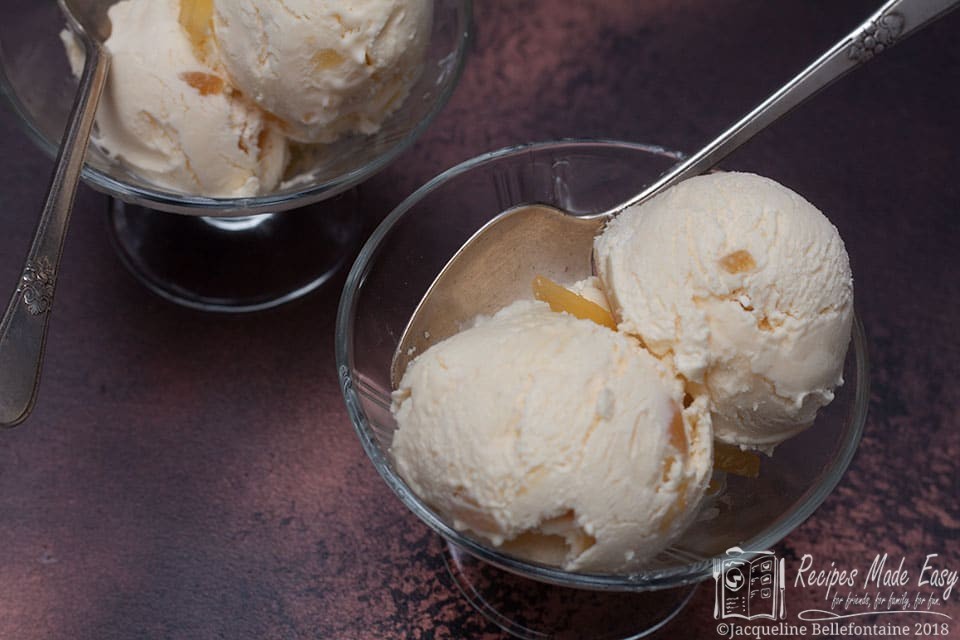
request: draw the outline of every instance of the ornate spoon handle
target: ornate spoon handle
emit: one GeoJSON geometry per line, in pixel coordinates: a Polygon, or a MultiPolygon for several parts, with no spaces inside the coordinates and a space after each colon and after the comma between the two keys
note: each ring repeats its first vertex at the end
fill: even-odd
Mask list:
{"type": "Polygon", "coordinates": [[[102,45],[84,36],[86,60],[77,95],[65,131],[48,192],[20,280],[0,323],[0,429],[15,426],[28,416],[34,404],[41,368],[49,320],[64,239],[99,99],[106,81],[110,58],[102,45]]]}
{"type": "Polygon", "coordinates": [[[828,50],[791,80],[697,153],[665,174],[639,194],[628,201],[601,215],[610,216],[629,206],[641,203],[682,180],[705,172],[770,124],[839,78],[960,4],[960,0],[890,0],[862,24],[828,50]]]}

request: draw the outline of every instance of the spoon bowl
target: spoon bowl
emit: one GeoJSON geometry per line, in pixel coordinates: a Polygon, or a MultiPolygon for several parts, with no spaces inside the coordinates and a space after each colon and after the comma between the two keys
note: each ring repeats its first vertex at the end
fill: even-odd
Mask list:
{"type": "Polygon", "coordinates": [[[591,274],[591,251],[593,240],[607,220],[605,214],[576,217],[555,207],[544,204],[518,206],[504,211],[479,229],[457,252],[438,275],[417,307],[401,339],[400,346],[391,365],[391,385],[397,387],[408,363],[432,344],[461,331],[463,322],[479,315],[489,315],[516,300],[528,296],[532,280],[537,274],[562,282],[584,279],[591,274]]]}

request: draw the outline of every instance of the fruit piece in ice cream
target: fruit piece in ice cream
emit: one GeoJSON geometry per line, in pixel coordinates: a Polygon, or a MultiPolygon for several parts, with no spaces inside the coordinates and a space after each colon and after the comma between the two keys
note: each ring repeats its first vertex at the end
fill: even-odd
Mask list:
{"type": "Polygon", "coordinates": [[[742,450],[737,446],[717,441],[714,445],[714,470],[752,478],[758,477],[760,472],[760,457],[754,452],[742,450]]]}
{"type": "Polygon", "coordinates": [[[536,299],[547,303],[553,312],[566,312],[578,318],[589,320],[616,331],[616,324],[609,310],[605,307],[543,276],[536,276],[533,282],[533,292],[536,299]]]}
{"type": "Polygon", "coordinates": [[[775,181],[748,173],[712,173],[686,180],[640,206],[627,209],[607,226],[594,244],[597,269],[620,330],[637,337],[656,357],[671,360],[692,394],[709,396],[715,437],[723,442],[767,451],[812,423],[818,409],[831,401],[840,383],[853,318],[853,285],[848,256],[836,228],[808,201],[775,181]]]}
{"type": "Polygon", "coordinates": [[[300,142],[330,142],[347,133],[372,133],[378,130],[385,119],[401,105],[420,73],[432,25],[432,0],[355,0],[349,3],[326,0],[213,0],[213,25],[220,56],[235,86],[282,122],[286,135],[300,142]]]}
{"type": "Polygon", "coordinates": [[[196,54],[198,59],[207,61],[211,58],[213,43],[212,36],[213,0],[180,0],[180,6],[178,18],[181,25],[185,31],[196,54]]]}
{"type": "Polygon", "coordinates": [[[391,448],[399,474],[420,497],[461,530],[468,530],[507,552],[574,571],[622,572],[637,568],[677,538],[691,520],[710,478],[712,455],[709,415],[703,398],[684,408],[682,383],[631,338],[589,321],[551,311],[546,303],[521,300],[432,347],[410,363],[394,396],[393,409],[398,425],[391,448]]]}

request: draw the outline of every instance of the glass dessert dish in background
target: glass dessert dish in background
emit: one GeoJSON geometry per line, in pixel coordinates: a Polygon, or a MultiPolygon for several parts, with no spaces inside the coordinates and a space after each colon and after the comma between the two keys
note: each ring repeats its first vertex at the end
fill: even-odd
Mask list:
{"type": "MultiPolygon", "coordinates": [[[[140,281],[162,296],[180,304],[205,310],[249,311],[271,307],[296,298],[322,285],[343,267],[360,240],[363,229],[352,188],[386,166],[413,143],[446,103],[458,82],[465,59],[471,24],[471,0],[434,0],[432,30],[421,74],[400,108],[391,114],[375,134],[347,136],[327,145],[318,153],[294,151],[286,176],[277,189],[254,197],[215,198],[184,194],[156,187],[91,145],[82,177],[91,187],[110,195],[109,228],[123,262],[140,281]]],[[[0,30],[0,89],[26,133],[53,158],[77,88],[59,34],[66,24],[55,3],[12,0],[0,30]]]]}
{"type": "Polygon", "coordinates": [[[546,203],[580,215],[601,212],[623,201],[675,163],[681,156],[656,147],[609,141],[566,141],[516,147],[484,155],[446,171],[406,199],[373,233],[350,272],[338,312],[336,354],[342,388],[349,413],[363,446],[380,474],[405,505],[448,542],[447,565],[451,575],[469,601],[502,628],[520,637],[640,637],[653,632],[682,609],[698,583],[713,576],[714,561],[726,557],[727,550],[737,546],[748,552],[768,549],[806,519],[835,487],[851,459],[859,441],[866,413],[868,389],[865,337],[856,319],[844,369],[844,382],[829,405],[821,409],[813,426],[778,446],[772,457],[762,456],[759,478],[751,478],[714,472],[716,492],[706,498],[695,521],[677,541],[642,570],[626,575],[575,573],[513,557],[466,532],[459,531],[422,501],[399,476],[390,450],[396,423],[391,413],[391,364],[399,338],[416,306],[440,270],[469,237],[500,211],[525,203],[546,203]]]}

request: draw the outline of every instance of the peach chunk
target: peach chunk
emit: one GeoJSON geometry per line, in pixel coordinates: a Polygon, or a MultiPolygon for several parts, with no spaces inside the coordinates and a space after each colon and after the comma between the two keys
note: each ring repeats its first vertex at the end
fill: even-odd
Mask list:
{"type": "Polygon", "coordinates": [[[223,79],[215,75],[203,72],[184,72],[179,75],[188,85],[195,89],[203,96],[219,93],[224,89],[225,83],[223,79]]]}
{"type": "Polygon", "coordinates": [[[345,60],[344,56],[332,49],[321,49],[314,54],[312,58],[312,63],[317,70],[325,70],[335,68],[341,65],[345,60]]]}
{"type": "Polygon", "coordinates": [[[533,291],[536,299],[547,303],[554,312],[566,312],[580,319],[586,319],[616,331],[616,323],[611,313],[599,305],[543,276],[535,276],[533,283],[533,291]]]}
{"type": "Polygon", "coordinates": [[[204,58],[211,30],[213,14],[213,0],[180,0],[179,22],[186,32],[191,43],[200,58],[204,58]]]}
{"type": "Polygon", "coordinates": [[[754,478],[759,477],[760,467],[760,458],[758,454],[742,450],[737,446],[725,443],[714,442],[714,469],[740,476],[754,478]]]}
{"type": "Polygon", "coordinates": [[[748,251],[742,250],[738,250],[723,257],[719,261],[724,270],[732,274],[746,272],[755,269],[757,265],[753,257],[748,251]]]}

